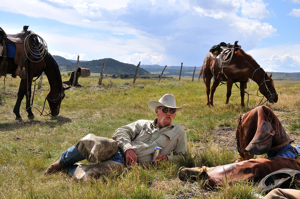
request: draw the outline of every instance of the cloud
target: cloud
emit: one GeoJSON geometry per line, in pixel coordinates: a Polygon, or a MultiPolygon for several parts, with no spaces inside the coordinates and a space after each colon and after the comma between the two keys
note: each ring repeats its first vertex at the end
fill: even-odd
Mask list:
{"type": "Polygon", "coordinates": [[[113,0],[109,1],[99,0],[31,0],[13,1],[3,0],[0,10],[21,14],[37,19],[46,18],[52,24],[59,22],[52,26],[40,24],[38,31],[46,40],[49,46],[49,50],[71,57],[80,54],[88,60],[108,57],[128,62],[136,62],[141,61],[145,64],[178,65],[182,62],[190,66],[201,65],[210,47],[223,41],[229,43],[239,40],[240,44],[246,50],[254,48],[262,40],[273,35],[276,30],[271,24],[261,22],[260,19],[270,16],[266,5],[260,0],[251,1],[241,0],[216,0],[209,3],[205,0],[170,0],[166,1],[152,0],[113,0]]]}
{"type": "Polygon", "coordinates": [[[261,65],[261,67],[270,72],[300,72],[299,66],[300,64],[300,56],[298,53],[300,49],[300,45],[298,43],[297,45],[275,46],[266,48],[254,49],[247,52],[248,53],[261,65]]]}
{"type": "Polygon", "coordinates": [[[291,16],[300,17],[300,9],[294,9],[288,14],[291,16]]]}
{"type": "Polygon", "coordinates": [[[244,17],[254,18],[258,19],[262,19],[268,17],[270,17],[270,13],[269,12],[266,8],[266,6],[269,4],[265,4],[262,0],[254,0],[252,1],[242,1],[241,4],[241,12],[244,17]]]}

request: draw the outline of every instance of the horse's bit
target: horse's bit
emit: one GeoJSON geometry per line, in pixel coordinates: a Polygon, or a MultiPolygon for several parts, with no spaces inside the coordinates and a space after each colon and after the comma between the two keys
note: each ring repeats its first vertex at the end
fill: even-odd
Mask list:
{"type": "Polygon", "coordinates": [[[55,103],[57,103],[57,101],[61,98],[62,100],[65,96],[65,94],[61,91],[58,95],[58,97],[54,99],[50,99],[47,95],[46,99],[50,102],[55,103]]]}
{"type": "MultiPolygon", "coordinates": [[[[264,76],[263,80],[259,86],[259,88],[264,84],[268,94],[267,98],[268,100],[273,98],[273,95],[275,95],[276,97],[277,93],[275,93],[275,94],[270,91],[266,83],[267,81],[271,81],[270,80],[266,80],[264,76]]],[[[260,66],[259,68],[258,68],[253,72],[252,79],[253,80],[254,75],[257,70],[262,69],[260,66]]]]}

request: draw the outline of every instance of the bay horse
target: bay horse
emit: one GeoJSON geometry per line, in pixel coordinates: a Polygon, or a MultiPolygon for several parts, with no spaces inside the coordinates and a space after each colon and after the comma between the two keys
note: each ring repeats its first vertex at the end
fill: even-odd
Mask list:
{"type": "Polygon", "coordinates": [[[228,104],[231,95],[231,91],[233,83],[240,82],[240,86],[241,106],[245,107],[244,100],[244,96],[247,85],[249,78],[258,84],[259,88],[258,89],[266,98],[269,102],[273,103],[278,101],[278,96],[276,92],[272,78],[272,72],[269,76],[252,57],[252,56],[248,54],[238,46],[236,41],[236,44],[230,46],[228,51],[232,52],[227,54],[232,58],[227,60],[226,66],[221,64],[225,62],[216,56],[211,52],[208,53],[205,58],[200,73],[201,77],[203,74],[203,79],[206,86],[207,106],[214,106],[213,101],[214,93],[219,84],[224,81],[227,82],[227,87],[226,104],[228,104]],[[210,89],[211,80],[213,77],[213,84],[210,89]]]}
{"type": "MultiPolygon", "coordinates": [[[[50,92],[48,93],[46,98],[48,102],[50,109],[50,113],[52,116],[56,116],[59,114],[60,108],[61,103],[65,95],[64,90],[68,88],[63,86],[60,70],[58,65],[52,55],[46,50],[40,60],[36,61],[35,59],[26,59],[24,64],[26,69],[26,75],[21,77],[21,79],[17,96],[17,100],[15,105],[13,111],[16,116],[16,120],[22,120],[20,113],[20,105],[25,95],[26,97],[26,110],[28,114],[28,119],[33,119],[34,115],[32,112],[30,103],[31,95],[31,87],[34,76],[38,78],[44,71],[46,75],[50,86],[50,92]]],[[[25,35],[24,31],[21,33],[14,35],[7,35],[0,27],[0,35],[2,38],[2,43],[6,48],[5,40],[10,39],[11,44],[13,44],[16,48],[15,57],[4,56],[0,56],[0,70],[1,76],[6,76],[6,74],[12,74],[13,77],[16,77],[16,71],[20,64],[18,61],[17,56],[24,52],[18,52],[18,49],[24,49],[24,38],[20,37],[20,35],[25,35]],[[6,69],[3,72],[3,66],[6,69]]]]}

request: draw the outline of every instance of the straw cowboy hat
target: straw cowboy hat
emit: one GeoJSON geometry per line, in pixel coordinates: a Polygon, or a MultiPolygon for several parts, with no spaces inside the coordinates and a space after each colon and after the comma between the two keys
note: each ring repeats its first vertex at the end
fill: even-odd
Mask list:
{"type": "Polygon", "coordinates": [[[165,94],[161,99],[160,97],[159,101],[151,101],[148,103],[148,107],[152,110],[155,111],[156,108],[160,106],[164,106],[170,108],[174,108],[178,111],[184,108],[185,108],[186,105],[180,106],[182,107],[177,107],[176,105],[176,101],[174,95],[170,94],[165,94]]]}

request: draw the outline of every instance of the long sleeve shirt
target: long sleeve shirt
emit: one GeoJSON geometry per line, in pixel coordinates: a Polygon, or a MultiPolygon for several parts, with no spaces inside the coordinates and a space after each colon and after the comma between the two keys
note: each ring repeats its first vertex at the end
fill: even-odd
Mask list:
{"type": "Polygon", "coordinates": [[[162,128],[160,128],[154,124],[156,124],[156,120],[153,121],[149,120],[139,120],[132,123],[121,127],[116,130],[112,138],[117,141],[119,147],[125,152],[129,149],[133,149],[135,151],[139,163],[150,163],[152,159],[152,154],[157,146],[161,147],[162,149],[161,153],[165,154],[168,158],[168,160],[171,160],[179,158],[186,153],[187,149],[187,138],[186,133],[184,129],[178,125],[172,125],[162,128]]]}

